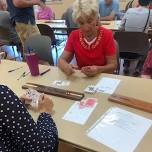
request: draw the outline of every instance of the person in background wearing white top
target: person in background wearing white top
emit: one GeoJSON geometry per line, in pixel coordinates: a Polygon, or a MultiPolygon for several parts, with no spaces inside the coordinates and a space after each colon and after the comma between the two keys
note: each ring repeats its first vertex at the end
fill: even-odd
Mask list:
{"type": "Polygon", "coordinates": [[[139,5],[141,6],[137,7],[128,9],[123,18],[122,19],[120,27],[120,29],[124,29],[126,31],[140,32],[144,32],[147,33],[149,27],[152,22],[152,12],[151,10],[149,15],[149,9],[150,0],[139,0],[139,5]],[[147,25],[145,29],[144,31],[144,28],[146,24],[147,22],[147,25]],[[147,21],[148,18],[148,23],[147,21]],[[149,16],[149,19],[148,17],[149,16]]]}
{"type": "MultiPolygon", "coordinates": [[[[122,30],[134,32],[143,32],[147,33],[150,25],[152,24],[152,11],[150,10],[149,9],[149,5],[151,0],[139,0],[139,7],[132,8],[128,9],[123,18],[122,19],[120,26],[120,30],[122,30]]],[[[140,74],[140,70],[142,62],[141,64],[140,60],[137,65],[135,70],[134,75],[137,76],[140,74]]],[[[124,73],[129,73],[129,67],[130,63],[129,61],[125,61],[124,65],[125,69],[124,68],[124,73]]]]}

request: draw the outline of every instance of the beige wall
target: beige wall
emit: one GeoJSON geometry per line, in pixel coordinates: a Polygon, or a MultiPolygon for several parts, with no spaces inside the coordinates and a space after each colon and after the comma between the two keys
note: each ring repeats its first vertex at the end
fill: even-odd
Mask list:
{"type": "Polygon", "coordinates": [[[55,3],[49,4],[49,5],[53,10],[55,13],[55,15],[56,19],[60,19],[62,15],[69,6],[71,6],[74,1],[75,0],[64,0],[60,3],[55,3]]]}
{"type": "MultiPolygon", "coordinates": [[[[53,10],[55,13],[56,19],[60,19],[63,13],[74,1],[75,0],[64,0],[60,3],[56,3],[48,4],[53,10]]],[[[120,10],[123,10],[124,9],[126,4],[129,0],[119,0],[120,2],[120,10]]]]}

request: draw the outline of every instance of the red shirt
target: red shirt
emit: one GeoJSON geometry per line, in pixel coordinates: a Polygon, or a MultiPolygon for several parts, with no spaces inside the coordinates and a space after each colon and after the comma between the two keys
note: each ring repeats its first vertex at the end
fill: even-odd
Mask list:
{"type": "Polygon", "coordinates": [[[89,48],[89,46],[84,40],[83,36],[80,30],[81,29],[76,30],[72,32],[71,33],[68,39],[65,47],[65,51],[68,51],[74,53],[76,58],[77,63],[79,67],[80,68],[84,66],[89,66],[94,65],[101,66],[106,65],[106,56],[114,56],[115,54],[115,46],[113,36],[111,31],[102,27],[97,27],[98,29],[98,34],[96,39],[94,43],[93,42],[89,48]]]}

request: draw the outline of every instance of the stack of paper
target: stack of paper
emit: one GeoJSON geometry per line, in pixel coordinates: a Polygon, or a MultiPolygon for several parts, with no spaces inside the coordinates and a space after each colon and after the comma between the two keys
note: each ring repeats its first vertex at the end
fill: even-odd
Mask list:
{"type": "Polygon", "coordinates": [[[111,94],[115,91],[116,88],[119,84],[121,80],[111,78],[107,78],[106,77],[102,78],[96,85],[95,88],[97,92],[101,92],[111,94]]]}
{"type": "Polygon", "coordinates": [[[75,102],[66,113],[63,117],[62,119],[73,122],[80,124],[83,124],[81,125],[85,124],[85,123],[88,119],[91,114],[97,105],[97,102],[91,107],[80,108],[80,102],[75,102]]]}
{"type": "Polygon", "coordinates": [[[104,144],[118,152],[133,152],[136,147],[152,124],[152,120],[150,120],[130,112],[123,110],[119,108],[111,108],[87,131],[88,138],[89,137],[103,144],[104,144]]]}

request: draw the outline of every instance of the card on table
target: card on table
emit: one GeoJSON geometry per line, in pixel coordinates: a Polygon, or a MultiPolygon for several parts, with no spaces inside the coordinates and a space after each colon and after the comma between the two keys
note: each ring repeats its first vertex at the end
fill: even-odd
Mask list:
{"type": "Polygon", "coordinates": [[[84,92],[89,93],[95,93],[96,91],[96,89],[94,85],[88,85],[84,90],[84,92]]]}
{"type": "Polygon", "coordinates": [[[79,108],[92,107],[93,107],[96,102],[97,102],[97,98],[86,98],[88,99],[84,99],[80,101],[79,108]]]}
{"type": "Polygon", "coordinates": [[[55,80],[53,83],[53,85],[58,86],[69,86],[70,85],[70,81],[66,80],[55,80]]]}

